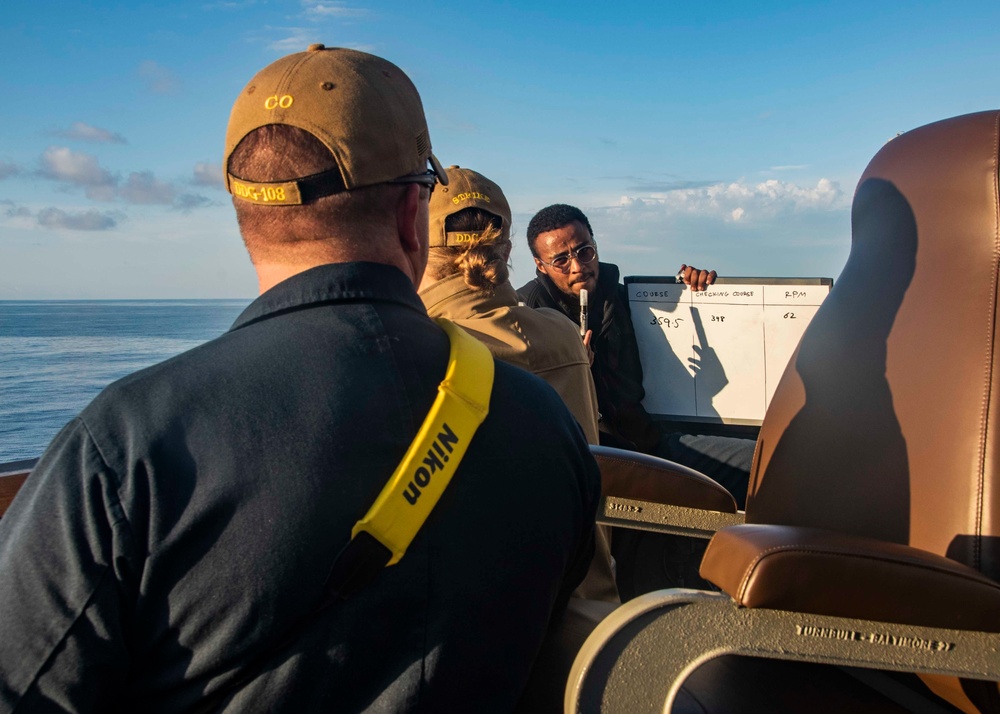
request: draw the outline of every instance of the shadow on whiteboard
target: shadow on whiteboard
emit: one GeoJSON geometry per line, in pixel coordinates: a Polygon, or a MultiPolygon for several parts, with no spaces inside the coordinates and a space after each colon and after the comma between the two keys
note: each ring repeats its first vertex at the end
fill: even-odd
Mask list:
{"type": "Polygon", "coordinates": [[[694,382],[696,401],[701,415],[707,417],[721,417],[714,403],[715,398],[729,383],[725,369],[716,351],[709,342],[699,309],[693,306],[690,310],[697,340],[692,346],[695,355],[688,358],[694,382]]]}
{"type": "Polygon", "coordinates": [[[720,420],[721,415],[714,405],[714,399],[729,383],[725,368],[707,334],[698,308],[682,304],[679,300],[689,288],[679,284],[673,291],[678,301],[667,300],[646,306],[649,317],[638,341],[647,397],[644,403],[651,413],[657,413],[660,404],[669,405],[684,404],[697,406],[687,410],[700,417],[716,421],[720,420]]]}

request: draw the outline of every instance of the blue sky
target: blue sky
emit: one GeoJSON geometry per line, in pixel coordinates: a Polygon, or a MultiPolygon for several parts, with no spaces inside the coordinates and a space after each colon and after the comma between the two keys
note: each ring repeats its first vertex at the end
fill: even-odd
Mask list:
{"type": "Polygon", "coordinates": [[[523,231],[534,211],[555,201],[577,204],[591,217],[603,259],[620,264],[623,274],[670,275],[684,261],[728,275],[837,277],[849,251],[851,193],[868,160],[890,137],[931,121],[1000,106],[1000,2],[616,2],[425,2],[304,0],[73,2],[5,2],[0,44],[3,62],[0,156],[0,299],[253,297],[257,286],[219,176],[226,120],[235,96],[255,72],[273,60],[315,42],[363,49],[388,58],[409,73],[422,94],[435,152],[442,162],[476,168],[502,185],[514,210],[513,282],[519,286],[534,274],[523,231]]]}

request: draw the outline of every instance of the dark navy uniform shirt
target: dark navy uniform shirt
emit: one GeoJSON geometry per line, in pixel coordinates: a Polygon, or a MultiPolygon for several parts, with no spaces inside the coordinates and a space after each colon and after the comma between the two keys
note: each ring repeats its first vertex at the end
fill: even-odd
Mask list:
{"type": "MultiPolygon", "coordinates": [[[[597,285],[589,297],[588,329],[593,329],[591,344],[594,354],[591,370],[595,386],[600,414],[601,443],[658,455],[662,433],[660,428],[641,403],[644,398],[643,373],[627,296],[624,286],[618,282],[620,273],[617,265],[600,262],[597,285]]],[[[530,307],[547,307],[560,310],[575,322],[579,324],[579,303],[572,304],[546,274],[536,270],[536,277],[518,290],[518,297],[530,307]]]]}
{"type": "MultiPolygon", "coordinates": [[[[392,473],[430,407],[449,358],[448,338],[428,317],[409,280],[395,268],[368,263],[320,266],[291,278],[256,299],[222,337],[112,384],[55,438],[0,525],[0,711],[106,711],[184,712],[235,680],[250,662],[315,606],[333,560],[392,473]]],[[[325,611],[294,644],[270,654],[259,674],[224,697],[229,711],[510,711],[519,695],[553,609],[582,578],[588,563],[600,477],[579,428],[552,389],[524,371],[497,362],[491,407],[450,487],[400,563],[387,568],[360,594],[325,611]]]]}

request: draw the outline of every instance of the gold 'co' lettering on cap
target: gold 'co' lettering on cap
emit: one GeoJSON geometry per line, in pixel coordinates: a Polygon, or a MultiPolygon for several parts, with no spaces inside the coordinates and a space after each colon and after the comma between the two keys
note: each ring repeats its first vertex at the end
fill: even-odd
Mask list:
{"type": "Polygon", "coordinates": [[[467,192],[458,195],[452,198],[452,202],[456,205],[465,200],[482,200],[490,204],[490,199],[487,195],[477,192],[467,192]]]}
{"type": "Polygon", "coordinates": [[[259,203],[283,205],[301,205],[301,198],[297,185],[293,182],[277,184],[252,184],[232,179],[230,181],[232,193],[236,197],[259,203]]]}
{"type": "Polygon", "coordinates": [[[264,105],[266,110],[273,110],[279,107],[285,109],[289,108],[292,104],[294,100],[291,95],[283,95],[280,97],[273,95],[266,99],[264,105]]]}

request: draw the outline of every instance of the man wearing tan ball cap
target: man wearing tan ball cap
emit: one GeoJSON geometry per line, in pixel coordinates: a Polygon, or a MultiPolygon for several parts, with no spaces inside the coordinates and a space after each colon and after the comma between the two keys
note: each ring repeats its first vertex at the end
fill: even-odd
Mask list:
{"type": "MultiPolygon", "coordinates": [[[[241,231],[262,291],[224,336],[109,386],[53,441],[0,523],[0,711],[513,711],[553,614],[562,609],[590,563],[599,477],[583,436],[556,393],[531,375],[484,356],[494,373],[487,417],[465,443],[468,448],[446,490],[397,563],[386,565],[394,552],[356,526],[390,480],[430,409],[450,361],[450,336],[428,316],[417,294],[428,254],[428,199],[444,173],[434,158],[419,95],[400,68],[368,53],[317,46],[277,61],[254,76],[236,100],[227,134],[224,169],[241,231]]],[[[442,459],[429,449],[424,463],[436,473],[442,459]]]]}

